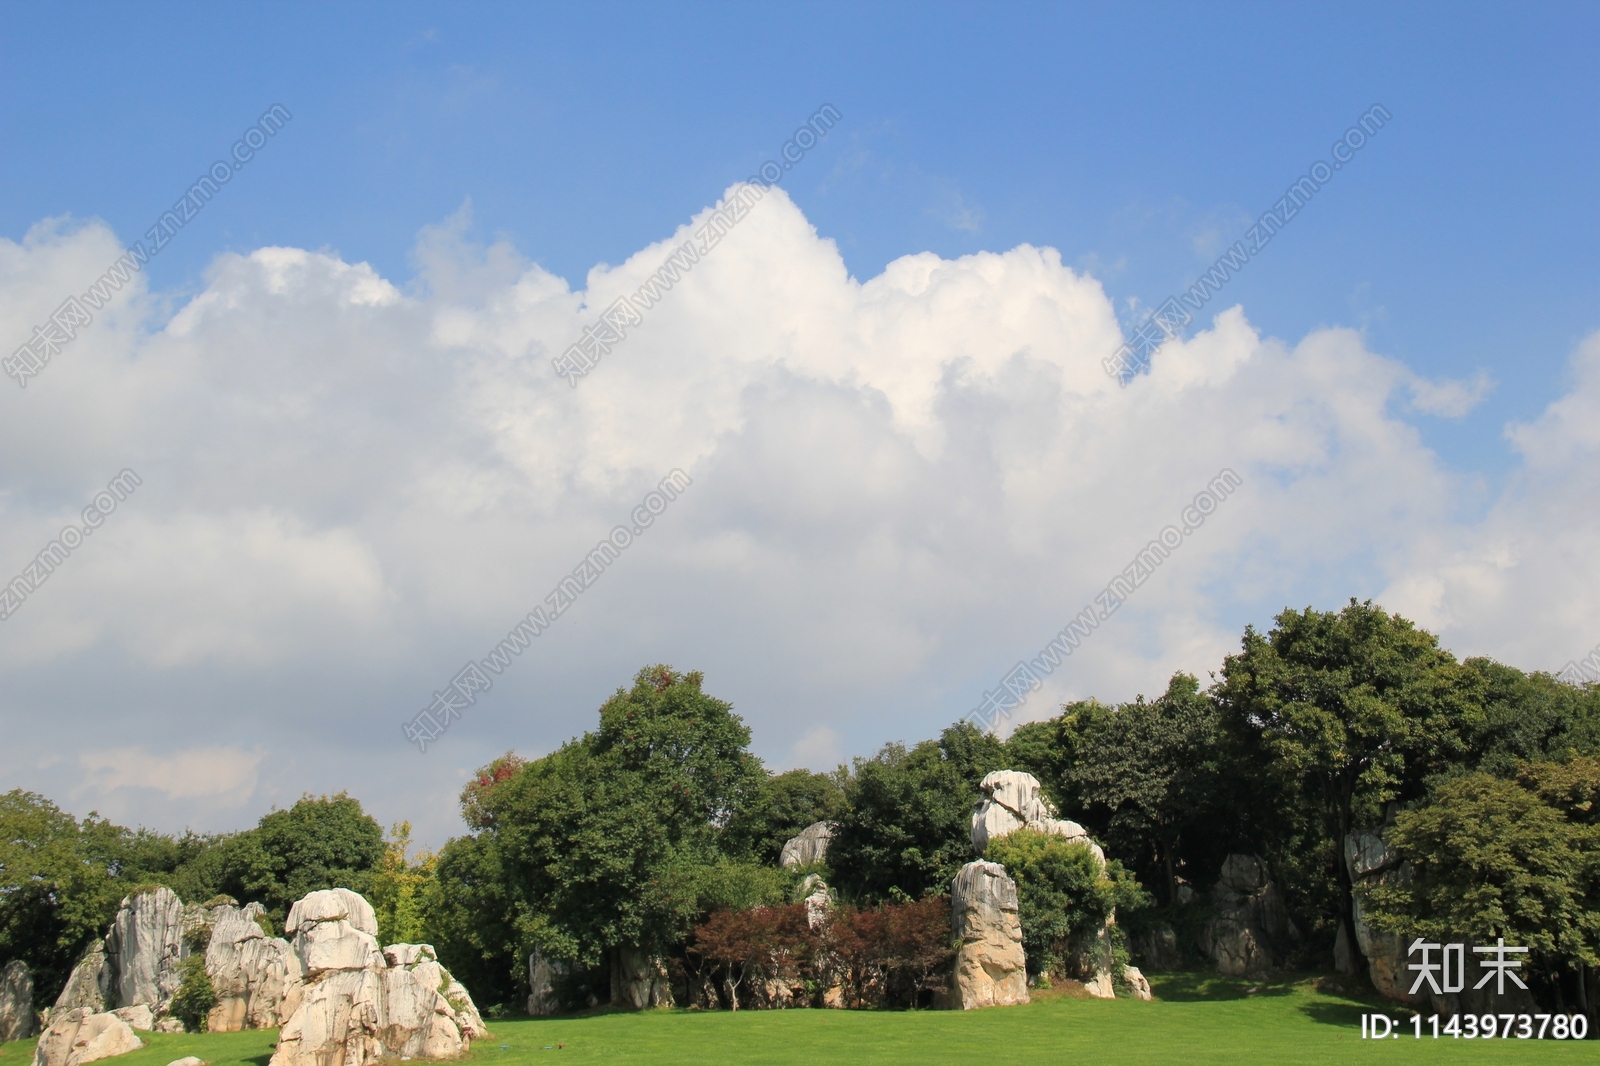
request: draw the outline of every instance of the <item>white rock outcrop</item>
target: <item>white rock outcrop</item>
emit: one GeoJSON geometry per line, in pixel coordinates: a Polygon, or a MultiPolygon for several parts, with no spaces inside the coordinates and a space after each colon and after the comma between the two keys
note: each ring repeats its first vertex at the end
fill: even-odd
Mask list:
{"type": "Polygon", "coordinates": [[[215,991],[217,1001],[207,1016],[208,1031],[226,1032],[282,1026],[300,1004],[302,971],[300,961],[287,940],[268,936],[256,919],[265,909],[258,903],[248,903],[242,908],[226,904],[211,908],[209,940],[204,964],[215,991]]]}
{"type": "Polygon", "coordinates": [[[390,967],[407,970],[424,987],[436,989],[445,999],[455,1013],[455,1019],[462,1034],[471,1039],[480,1039],[488,1034],[487,1028],[469,993],[437,959],[436,951],[431,944],[412,944],[400,943],[383,948],[383,954],[390,967]]]}
{"type": "Polygon", "coordinates": [[[155,1021],[155,1014],[147,1004],[138,1004],[133,1006],[120,1008],[109,1012],[126,1023],[134,1030],[150,1032],[154,1031],[155,1021]]]}
{"type": "Polygon", "coordinates": [[[952,927],[959,944],[955,966],[954,1006],[964,1009],[1027,1003],[1029,999],[1016,884],[1000,864],[980,860],[964,865],[951,884],[952,927]]]}
{"type": "Polygon", "coordinates": [[[825,924],[828,912],[834,907],[834,899],[831,889],[818,874],[809,874],[804,880],[801,887],[808,925],[811,930],[817,930],[825,924]]]}
{"type": "Polygon", "coordinates": [[[110,990],[111,976],[106,965],[104,938],[96,938],[87,948],[76,964],[50,1012],[50,1017],[80,1008],[91,1014],[104,1012],[109,1004],[107,994],[110,990]]]}
{"type": "Polygon", "coordinates": [[[1029,773],[1010,770],[992,771],[985,776],[979,786],[983,796],[975,805],[970,838],[977,855],[983,856],[990,841],[1024,828],[1060,836],[1070,841],[1081,841],[1090,847],[1102,867],[1106,865],[1103,850],[1091,840],[1087,831],[1079,823],[1058,818],[1055,808],[1042,796],[1038,780],[1029,773]]]}
{"type": "Polygon", "coordinates": [[[34,1054],[34,1066],[76,1066],[140,1049],[145,1046],[126,1022],[110,1013],[91,1013],[82,1008],[74,1008],[55,1017],[40,1038],[34,1054]]]}
{"type": "Polygon", "coordinates": [[[32,1004],[33,984],[31,973],[25,963],[20,960],[13,960],[0,969],[0,1043],[29,1038],[35,1034],[35,1017],[32,1004]]]}
{"type": "Polygon", "coordinates": [[[809,825],[796,836],[788,840],[780,850],[779,867],[807,866],[825,862],[829,844],[836,829],[835,823],[823,821],[809,825]]]}
{"type": "Polygon", "coordinates": [[[1132,966],[1125,966],[1123,970],[1124,978],[1130,987],[1133,998],[1145,1001],[1153,1001],[1153,995],[1148,979],[1144,976],[1139,968],[1132,966]]]}
{"type": "Polygon", "coordinates": [[[180,962],[188,953],[183,934],[183,904],[171,889],[158,887],[123,899],[105,940],[105,966],[111,980],[102,983],[107,1006],[124,1007],[147,1004],[157,1015],[165,1012],[181,982],[180,962]]]}
{"type": "Polygon", "coordinates": [[[458,1012],[439,989],[455,983],[420,945],[396,945],[395,958],[407,960],[394,966],[376,944],[376,917],[366,899],[346,889],[331,889],[311,893],[293,905],[285,925],[303,974],[301,1000],[282,1027],[270,1066],[364,1066],[384,1058],[454,1058],[469,1050],[471,1038],[457,1021],[458,1012]]]}

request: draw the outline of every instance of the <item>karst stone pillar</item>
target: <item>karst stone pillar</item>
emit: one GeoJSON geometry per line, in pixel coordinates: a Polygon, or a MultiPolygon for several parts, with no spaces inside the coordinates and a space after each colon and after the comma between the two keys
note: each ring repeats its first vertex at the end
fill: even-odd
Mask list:
{"type": "Polygon", "coordinates": [[[961,1009],[1029,1003],[1016,885],[1000,864],[979,860],[964,865],[952,882],[951,897],[953,930],[959,942],[955,968],[954,1005],[961,1009]]]}

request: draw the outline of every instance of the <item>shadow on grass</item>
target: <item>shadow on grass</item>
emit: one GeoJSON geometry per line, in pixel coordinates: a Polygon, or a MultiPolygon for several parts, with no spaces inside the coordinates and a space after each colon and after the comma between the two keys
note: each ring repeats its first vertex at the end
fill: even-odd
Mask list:
{"type": "Polygon", "coordinates": [[[1213,973],[1176,972],[1150,976],[1152,991],[1158,999],[1171,1002],[1227,1001],[1264,996],[1282,996],[1294,994],[1296,981],[1291,975],[1260,980],[1229,977],[1213,973]]]}

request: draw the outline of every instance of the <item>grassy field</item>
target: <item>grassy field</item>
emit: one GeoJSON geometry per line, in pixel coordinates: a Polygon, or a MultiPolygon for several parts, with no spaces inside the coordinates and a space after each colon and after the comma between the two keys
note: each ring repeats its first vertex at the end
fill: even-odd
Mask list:
{"type": "MultiPolygon", "coordinates": [[[[1507,1063],[1595,1061],[1595,1043],[1412,1039],[1409,1023],[1401,1040],[1360,1041],[1359,1014],[1378,1008],[1399,1019],[1404,1013],[1376,1001],[1317,990],[1315,980],[1251,983],[1202,975],[1184,974],[1153,978],[1158,1002],[1098,1001],[1046,993],[1029,1006],[969,1012],[883,1012],[817,1011],[595,1013],[555,1019],[492,1022],[494,1036],[475,1045],[468,1062],[475,1066],[533,1066],[546,1063],[636,1062],[701,1066],[728,1063],[860,1064],[1099,1063],[1253,1064],[1478,1062],[1507,1063]]],[[[147,1048],[116,1059],[117,1066],[163,1066],[181,1056],[196,1055],[218,1066],[267,1066],[275,1036],[274,1031],[208,1035],[146,1035],[147,1048]]],[[[23,1066],[32,1053],[32,1041],[0,1047],[0,1066],[23,1066]]]]}

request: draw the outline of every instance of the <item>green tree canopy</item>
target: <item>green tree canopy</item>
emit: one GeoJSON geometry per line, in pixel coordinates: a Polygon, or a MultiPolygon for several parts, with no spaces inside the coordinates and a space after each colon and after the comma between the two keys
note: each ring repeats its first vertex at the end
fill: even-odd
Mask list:
{"type": "Polygon", "coordinates": [[[979,797],[978,784],[989,771],[1007,768],[1008,753],[1002,743],[965,722],[946,728],[939,741],[925,741],[908,750],[899,744],[888,745],[871,759],[857,759],[845,786],[848,803],[828,855],[841,889],[863,902],[900,901],[947,893],[957,869],[972,858],[970,831],[973,806],[979,797]]]}
{"type": "MultiPolygon", "coordinates": [[[[1478,704],[1479,679],[1439,646],[1436,637],[1370,603],[1352,602],[1340,612],[1284,611],[1265,638],[1247,626],[1240,652],[1226,658],[1215,695],[1230,727],[1260,751],[1267,771],[1304,786],[1320,805],[1332,857],[1361,814],[1366,821],[1376,821],[1379,807],[1386,800],[1422,794],[1426,777],[1459,762],[1466,752],[1465,727],[1478,704]]],[[[1338,921],[1353,946],[1350,878],[1344,862],[1335,860],[1339,900],[1338,921]]]]}

